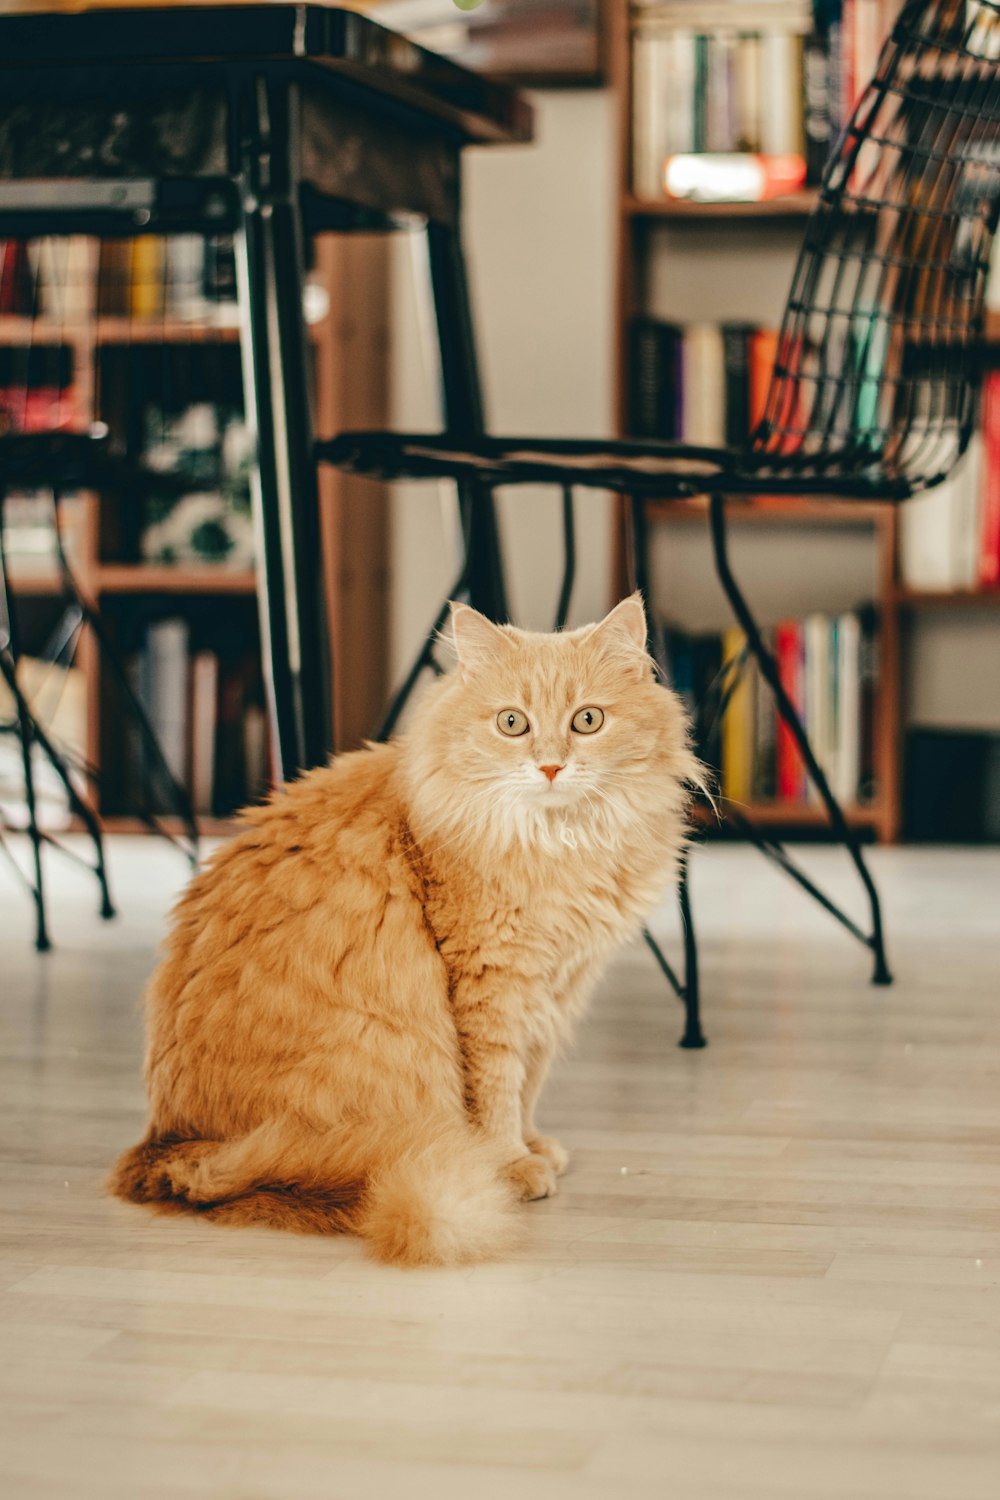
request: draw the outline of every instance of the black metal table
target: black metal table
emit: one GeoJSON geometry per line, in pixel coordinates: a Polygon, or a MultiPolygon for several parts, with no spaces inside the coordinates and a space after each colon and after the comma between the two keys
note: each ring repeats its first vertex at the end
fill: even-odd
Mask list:
{"type": "MultiPolygon", "coordinates": [[[[321,576],[318,506],[302,294],[304,242],[309,235],[330,230],[390,229],[417,216],[426,223],[441,357],[446,428],[471,435],[483,432],[483,414],[460,236],[462,147],[531,139],[532,110],[518,93],[473,75],[353,12],[320,5],[259,4],[0,16],[0,237],[81,233],[120,235],[233,231],[236,241],[247,415],[256,428],[259,461],[255,505],[262,550],[258,586],[265,671],[282,776],[321,762],[332,748],[329,645],[321,576]]],[[[506,618],[504,587],[490,493],[467,485],[463,497],[471,556],[471,593],[476,606],[496,619],[506,618]]]]}

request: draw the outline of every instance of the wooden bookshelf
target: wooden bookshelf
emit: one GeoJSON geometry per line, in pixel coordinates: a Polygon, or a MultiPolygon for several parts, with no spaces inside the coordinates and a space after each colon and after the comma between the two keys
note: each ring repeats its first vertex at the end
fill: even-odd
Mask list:
{"type": "Polygon", "coordinates": [[[666,198],[658,200],[636,198],[626,191],[621,198],[621,212],[624,217],[634,219],[666,219],[679,222],[700,222],[716,220],[756,220],[787,219],[801,220],[807,217],[819,199],[815,190],[807,189],[799,192],[761,201],[721,202],[701,202],[666,198]]]}
{"type": "Polygon", "coordinates": [[[914,609],[928,607],[995,607],[1000,605],[1000,588],[984,587],[973,589],[935,590],[916,589],[897,584],[893,591],[892,599],[899,608],[914,609]]]}
{"type": "MultiPolygon", "coordinates": [[[[370,733],[384,702],[387,671],[387,494],[383,486],[325,470],[319,476],[323,566],[333,642],[334,705],[337,748],[356,746],[370,733]]],[[[384,237],[361,234],[347,238],[323,237],[316,241],[312,276],[327,292],[329,312],[308,328],[313,355],[316,433],[326,437],[348,426],[382,426],[386,424],[388,251],[384,237]]],[[[80,542],[72,562],[82,589],[105,611],[168,610],[209,612],[212,619],[254,620],[255,571],[215,565],[168,565],[141,562],[123,550],[113,508],[94,493],[81,497],[83,512],[80,542]]],[[[201,323],[153,318],[99,316],[86,322],[66,323],[48,317],[0,316],[0,348],[67,347],[73,351],[73,404],[81,421],[114,419],[98,409],[98,372],[105,349],[116,359],[120,349],[190,349],[195,360],[219,346],[231,346],[226,359],[234,359],[239,333],[230,315],[201,323]]],[[[104,761],[118,728],[107,712],[107,690],[93,643],[84,631],[75,660],[84,676],[86,704],[86,755],[91,764],[114,779],[115,768],[104,761]]],[[[55,568],[11,569],[12,592],[35,610],[53,609],[63,589],[55,568]]],[[[108,832],[147,833],[146,822],[110,805],[99,810],[108,832]]],[[[205,817],[198,820],[206,836],[225,836],[236,829],[232,819],[205,817]]]]}
{"type": "MultiPolygon", "coordinates": [[[[614,371],[613,394],[616,431],[621,438],[629,435],[629,329],[633,318],[644,310],[645,260],[659,225],[670,230],[706,225],[723,237],[732,226],[734,272],[745,246],[738,236],[739,227],[758,222],[770,233],[786,233],[793,248],[801,238],[803,223],[819,200],[814,188],[759,203],[699,203],[637,197],[632,190],[630,38],[628,0],[616,0],[609,8],[609,66],[617,100],[618,118],[614,371]]],[[[734,497],[728,504],[729,521],[738,526],[783,523],[804,527],[867,526],[875,552],[876,596],[880,627],[880,682],[876,705],[878,794],[872,804],[845,809],[850,823],[886,843],[898,837],[900,818],[900,619],[905,602],[897,581],[897,518],[893,506],[839,499],[762,496],[752,498],[734,497]]],[[[824,810],[813,804],[776,801],[746,805],[742,810],[757,823],[777,832],[821,831],[828,823],[824,810]]],[[[652,525],[707,526],[708,500],[704,498],[650,502],[646,511],[652,525]]],[[[625,586],[625,503],[619,502],[613,566],[616,597],[625,586]]],[[[706,830],[718,826],[717,816],[706,807],[700,820],[706,830]]],[[[1000,315],[990,326],[1000,344],[1000,315]]],[[[774,307],[775,321],[783,309],[774,307]]]]}
{"type": "Polygon", "coordinates": [[[96,566],[95,579],[96,593],[133,594],[212,594],[216,595],[253,594],[257,585],[254,571],[239,571],[216,566],[171,566],[160,564],[103,563],[96,566]]]}

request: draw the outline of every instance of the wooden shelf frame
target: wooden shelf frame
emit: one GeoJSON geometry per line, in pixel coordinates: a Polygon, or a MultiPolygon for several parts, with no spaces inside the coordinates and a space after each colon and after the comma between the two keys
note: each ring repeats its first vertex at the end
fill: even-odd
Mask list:
{"type": "MultiPolygon", "coordinates": [[[[324,578],[333,639],[334,703],[338,748],[353,747],[369,735],[381,711],[387,687],[388,615],[388,504],[386,487],[325,469],[319,475],[324,578]]],[[[349,428],[387,425],[389,252],[384,235],[357,234],[349,236],[324,235],[316,239],[313,275],[326,290],[330,304],[324,317],[307,326],[314,355],[315,427],[322,437],[349,428]]],[[[241,331],[230,323],[99,316],[83,323],[3,314],[0,318],[0,347],[65,346],[73,351],[75,407],[83,423],[96,417],[96,375],[100,350],[119,347],[236,345],[241,331]]],[[[233,598],[252,599],[257,588],[255,572],[214,566],[171,566],[123,561],[101,554],[100,496],[84,492],[80,547],[72,565],[83,591],[98,603],[120,597],[138,601],[157,598],[217,600],[221,609],[233,598]]],[[[85,752],[90,765],[102,767],[102,673],[90,632],[82,632],[76,661],[83,673],[87,706],[85,752]]],[[[12,592],[23,598],[56,598],[64,591],[56,569],[24,569],[12,567],[12,592]]],[[[112,833],[146,833],[149,827],[137,816],[102,815],[103,826],[112,833]]],[[[202,831],[209,837],[232,835],[237,825],[230,819],[198,818],[202,831]]]]}
{"type": "MultiPolygon", "coordinates": [[[[617,96],[617,182],[614,369],[613,398],[615,429],[620,438],[628,436],[628,385],[629,327],[641,311],[639,260],[648,250],[651,226],[712,223],[723,233],[727,224],[743,225],[750,221],[787,225],[788,234],[797,234],[819,198],[815,188],[761,203],[701,204],[637,198],[631,187],[631,100],[629,4],[625,0],[609,7],[609,71],[617,96]]],[[[898,837],[901,813],[900,724],[900,633],[901,605],[897,575],[898,528],[896,511],[891,505],[838,498],[767,496],[733,498],[726,507],[732,524],[793,524],[807,526],[868,526],[876,549],[877,605],[880,625],[880,681],[876,706],[878,795],[871,805],[844,810],[852,825],[871,831],[880,842],[892,842],[898,837]]],[[[819,830],[828,825],[823,809],[811,803],[774,802],[751,805],[743,810],[760,825],[776,831],[819,830]]],[[[646,510],[651,524],[708,524],[708,499],[651,501],[646,510]]],[[[625,500],[618,500],[613,581],[616,598],[624,583],[625,500]]],[[[717,820],[708,810],[704,826],[709,827],[717,820]]],[[[992,329],[1000,341],[1000,317],[992,329]]]]}

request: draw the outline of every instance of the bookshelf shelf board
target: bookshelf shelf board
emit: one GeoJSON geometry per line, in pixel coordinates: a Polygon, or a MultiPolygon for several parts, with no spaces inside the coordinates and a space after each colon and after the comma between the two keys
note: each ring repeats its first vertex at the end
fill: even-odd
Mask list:
{"type": "Polygon", "coordinates": [[[181,321],[152,318],[131,318],[127,316],[100,316],[93,327],[97,345],[179,344],[228,343],[239,341],[239,327],[235,325],[181,321]]]}
{"type": "Polygon", "coordinates": [[[908,607],[933,606],[977,606],[1000,605],[1000,587],[986,587],[975,589],[943,590],[930,590],[916,589],[900,586],[895,590],[894,597],[898,605],[908,607]]]}
{"type": "MultiPolygon", "coordinates": [[[[772,828],[809,829],[825,829],[830,825],[825,810],[812,804],[777,801],[743,804],[738,808],[747,818],[761,826],[772,828]]],[[[883,815],[876,803],[871,805],[844,807],[844,813],[849,825],[858,828],[874,828],[879,826],[883,815]]],[[[710,830],[726,823],[725,804],[723,800],[720,817],[708,806],[698,806],[695,810],[695,820],[698,826],[710,830]]]]}
{"type": "MultiPolygon", "coordinates": [[[[762,495],[749,498],[737,497],[729,501],[729,519],[734,522],[763,522],[790,521],[822,524],[850,522],[869,524],[884,521],[890,508],[880,502],[843,500],[839,498],[772,496],[762,495]]],[[[709,509],[709,499],[705,495],[687,500],[667,499],[648,502],[647,513],[652,520],[673,519],[706,520],[709,509]]]]}
{"type": "Polygon", "coordinates": [[[8,569],[8,580],[13,592],[25,596],[55,596],[64,593],[64,584],[56,572],[43,572],[25,571],[14,566],[8,569]]]}
{"type": "Polygon", "coordinates": [[[188,594],[252,594],[257,586],[254,572],[214,567],[190,567],[153,564],[106,564],[97,569],[97,588],[100,593],[134,594],[157,593],[188,594]]]}
{"type": "Polygon", "coordinates": [[[63,321],[19,315],[5,314],[0,317],[0,344],[16,347],[34,345],[56,346],[77,344],[91,337],[91,326],[87,324],[68,323],[63,321]]]}
{"type": "Polygon", "coordinates": [[[643,199],[627,196],[622,201],[622,212],[632,219],[663,219],[679,222],[734,219],[769,220],[807,217],[818,201],[816,190],[807,190],[763,201],[703,202],[665,198],[661,200],[643,199]]]}

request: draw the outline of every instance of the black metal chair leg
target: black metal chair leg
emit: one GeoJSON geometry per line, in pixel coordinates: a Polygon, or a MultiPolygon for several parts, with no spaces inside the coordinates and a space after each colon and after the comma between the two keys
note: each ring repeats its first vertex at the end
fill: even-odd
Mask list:
{"type": "MultiPolygon", "coordinates": [[[[427,230],[428,255],[440,353],[445,427],[460,443],[463,436],[472,439],[483,435],[485,428],[483,406],[466,269],[459,232],[454,226],[429,223],[427,230]]],[[[491,487],[478,479],[458,482],[459,493],[467,539],[468,587],[471,605],[497,623],[506,623],[509,614],[494,497],[491,487]]]]}
{"type": "Polygon", "coordinates": [[[248,413],[254,416],[257,446],[253,503],[261,542],[257,588],[268,702],[282,781],[325,762],[333,746],[329,641],[323,588],[318,495],[311,413],[310,353],[302,308],[304,233],[294,154],[300,137],[300,90],[285,78],[261,72],[240,98],[241,220],[236,239],[243,364],[248,413]]]}
{"type": "Polygon", "coordinates": [[[687,864],[685,859],[681,872],[678,893],[684,935],[685,967],[684,980],[680,978],[648,928],[643,928],[643,937],[668,983],[685,1007],[685,1028],[678,1045],[685,1049],[702,1049],[708,1044],[700,1025],[700,998],[697,948],[691,912],[687,878],[687,864]]]}
{"type": "Polygon", "coordinates": [[[562,524],[564,569],[553,630],[557,632],[564,629],[567,619],[575,581],[576,565],[576,546],[573,487],[567,484],[562,486],[562,524]]]}
{"type": "MultiPolygon", "coordinates": [[[[56,549],[57,561],[64,586],[76,605],[82,620],[92,632],[104,666],[109,670],[138,730],[144,753],[150,760],[168,790],[174,813],[186,828],[190,846],[185,852],[192,865],[197,865],[199,854],[199,836],[196,819],[189,794],[176,778],[166,761],[141,701],[137,697],[105,630],[101,617],[81,590],[65,552],[60,522],[60,494],[56,491],[54,497],[56,549]]],[[[147,820],[153,828],[157,829],[155,815],[151,814],[147,820]]],[[[95,831],[95,840],[99,839],[99,827],[93,819],[95,831]]],[[[101,848],[98,858],[103,868],[103,852],[101,848]]]]}
{"type": "MultiPolygon", "coordinates": [[[[702,1049],[707,1043],[701,1028],[700,1013],[700,990],[697,943],[690,903],[688,880],[688,858],[686,854],[681,867],[678,889],[678,900],[683,929],[685,964],[684,982],[680,980],[648,930],[644,928],[644,937],[666,978],[684,1005],[686,1014],[685,1029],[679,1045],[687,1049],[702,1049]]],[[[628,498],[628,566],[631,585],[648,600],[648,530],[643,497],[633,494],[628,498]]],[[[656,644],[650,612],[647,608],[647,650],[652,658],[657,659],[656,644]]]]}
{"type": "Polygon", "coordinates": [[[36,921],[36,949],[40,952],[48,951],[51,947],[47,926],[45,892],[42,853],[42,837],[38,822],[32,758],[33,722],[24,699],[17,688],[14,662],[6,650],[0,648],[0,670],[13,694],[16,707],[19,739],[21,747],[27,817],[27,832],[32,848],[34,882],[31,888],[35,903],[36,921]]]}
{"type": "Polygon", "coordinates": [[[448,617],[450,602],[466,592],[467,565],[464,565],[454,584],[441,603],[439,610],[420,650],[402,684],[392,699],[389,708],[374,737],[377,742],[384,742],[390,737],[424,670],[433,667],[433,651],[439,633],[448,617]]]}
{"type": "Polygon", "coordinates": [[[713,493],[710,506],[711,533],[717,574],[738,622],[745,634],[748,646],[773,694],[780,715],[792,734],[813,783],[825,807],[835,834],[848,851],[857,870],[868,898],[871,917],[871,936],[865,939],[874,956],[873,983],[883,985],[892,983],[892,976],[886,960],[879,896],[863,856],[860,841],[848,823],[816,759],[802,723],[781,681],[776,662],[766,646],[750,609],[734,578],[729,564],[725,516],[725,496],[713,493]]]}
{"type": "MultiPolygon", "coordinates": [[[[17,705],[19,718],[23,716],[29,726],[30,739],[37,743],[62,783],[67,795],[71,811],[82,823],[94,847],[95,863],[91,868],[98,881],[101,897],[99,913],[104,920],[117,915],[110,896],[102,834],[99,823],[93,811],[79,793],[63,758],[33,715],[17,683],[13,656],[0,648],[0,667],[17,705]]],[[[26,768],[26,797],[33,794],[33,782],[28,786],[28,773],[26,768]]],[[[39,830],[39,838],[43,843],[47,836],[39,830]]]]}
{"type": "Polygon", "coordinates": [[[701,1028],[700,1013],[700,984],[697,943],[691,907],[688,874],[688,861],[686,856],[682,868],[678,895],[684,935],[685,969],[685,992],[683,997],[686,1011],[685,1031],[679,1044],[684,1049],[702,1049],[708,1044],[701,1028]]]}

